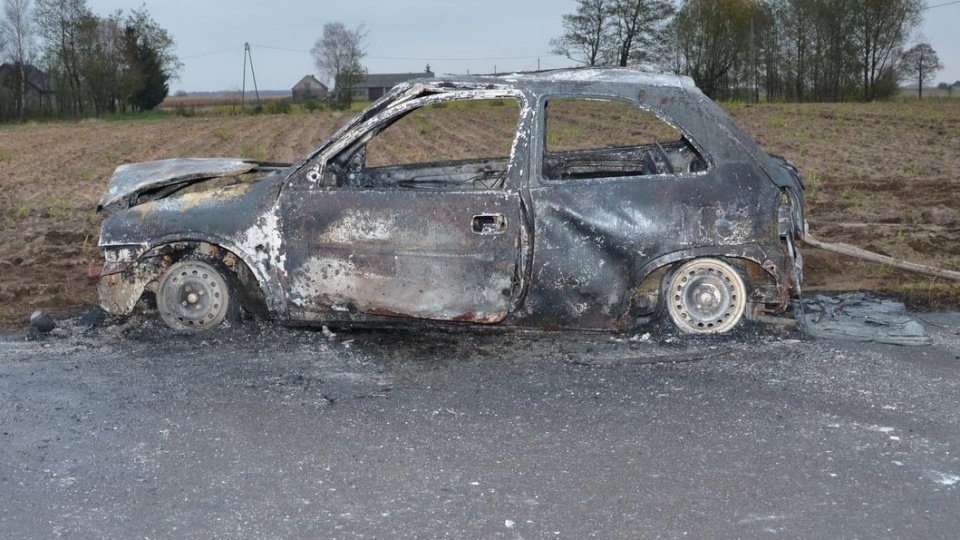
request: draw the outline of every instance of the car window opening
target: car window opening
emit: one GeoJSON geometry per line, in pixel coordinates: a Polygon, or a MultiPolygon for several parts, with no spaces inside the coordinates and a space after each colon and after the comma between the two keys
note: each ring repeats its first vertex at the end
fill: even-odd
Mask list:
{"type": "Polygon", "coordinates": [[[548,100],[546,106],[542,176],[548,180],[571,180],[699,173],[707,169],[706,162],[692,144],[676,128],[654,115],[634,105],[614,100],[560,98],[548,100]]]}
{"type": "Polygon", "coordinates": [[[504,186],[519,121],[520,107],[515,99],[484,99],[441,102],[423,106],[404,115],[366,141],[347,150],[332,161],[332,169],[337,177],[336,185],[360,188],[479,190],[500,189],[504,186]]]}

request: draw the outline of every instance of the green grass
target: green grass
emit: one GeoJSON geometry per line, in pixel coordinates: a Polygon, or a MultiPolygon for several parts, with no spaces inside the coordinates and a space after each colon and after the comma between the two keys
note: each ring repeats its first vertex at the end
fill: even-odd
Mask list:
{"type": "Polygon", "coordinates": [[[807,197],[812,199],[816,197],[820,189],[823,182],[823,176],[818,171],[810,171],[805,174],[804,177],[806,187],[807,197]]]}
{"type": "Polygon", "coordinates": [[[228,142],[231,138],[230,131],[225,127],[221,126],[214,131],[214,135],[219,141],[224,142],[228,142]]]}
{"type": "Polygon", "coordinates": [[[785,117],[781,116],[775,116],[777,117],[770,118],[767,123],[767,126],[774,129],[783,129],[787,127],[788,123],[785,117]]]}
{"type": "Polygon", "coordinates": [[[46,214],[53,218],[60,218],[65,216],[73,209],[74,205],[72,201],[66,198],[59,196],[51,196],[44,199],[43,204],[46,214]]]}
{"type": "Polygon", "coordinates": [[[18,202],[14,210],[14,215],[15,219],[20,220],[26,219],[29,214],[29,208],[26,203],[22,202],[18,202]]]}
{"type": "MultiPolygon", "coordinates": [[[[960,88],[954,88],[951,90],[944,90],[937,88],[929,88],[925,87],[923,91],[923,99],[960,99],[960,88]]],[[[896,95],[896,99],[909,101],[918,99],[918,93],[917,89],[901,88],[899,93],[896,95]]]]}
{"type": "Polygon", "coordinates": [[[263,161],[267,159],[268,152],[265,144],[261,143],[255,144],[250,141],[242,141],[241,144],[240,157],[246,159],[251,159],[259,161],[263,161]]]}

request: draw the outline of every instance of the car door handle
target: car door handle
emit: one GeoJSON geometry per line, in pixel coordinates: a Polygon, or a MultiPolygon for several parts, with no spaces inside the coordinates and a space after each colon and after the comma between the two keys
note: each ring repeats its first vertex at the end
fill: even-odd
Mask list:
{"type": "Polygon", "coordinates": [[[474,233],[486,235],[491,234],[499,234],[505,232],[507,224],[505,217],[501,214],[483,214],[473,216],[471,226],[474,233]]]}

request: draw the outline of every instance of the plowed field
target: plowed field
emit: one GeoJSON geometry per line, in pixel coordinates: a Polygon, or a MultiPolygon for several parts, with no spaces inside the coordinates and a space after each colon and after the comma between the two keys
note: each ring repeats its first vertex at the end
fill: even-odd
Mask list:
{"type": "MultiPolygon", "coordinates": [[[[94,208],[117,164],[172,157],[221,156],[291,161],[308,152],[348,117],[321,111],[313,114],[185,118],[0,126],[0,327],[22,326],[35,308],[56,312],[95,302],[95,280],[89,273],[100,261],[97,245],[99,218],[94,208]]],[[[807,178],[808,216],[812,232],[822,240],[849,243],[898,258],[960,271],[960,100],[931,100],[922,102],[862,104],[797,104],[731,105],[727,107],[738,123],[770,152],[783,155],[798,165],[807,178]]],[[[957,309],[960,286],[806,247],[806,288],[833,290],[890,290],[923,307],[957,309]]],[[[458,131],[448,120],[438,121],[436,129],[458,131]]]]}

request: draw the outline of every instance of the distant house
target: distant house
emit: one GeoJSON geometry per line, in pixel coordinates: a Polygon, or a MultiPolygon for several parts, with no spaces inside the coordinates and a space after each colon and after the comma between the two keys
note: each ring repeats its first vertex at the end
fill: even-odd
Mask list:
{"type": "Polygon", "coordinates": [[[394,74],[367,74],[362,81],[353,87],[353,99],[356,101],[374,101],[382,96],[393,87],[399,83],[418,78],[433,77],[434,73],[430,71],[423,72],[394,74]]]}
{"type": "Polygon", "coordinates": [[[327,98],[329,91],[327,87],[312,75],[305,75],[292,89],[292,101],[295,103],[304,103],[311,100],[316,101],[322,101],[327,98]]]}
{"type": "MultiPolygon", "coordinates": [[[[31,64],[24,65],[25,92],[24,109],[33,114],[50,112],[54,104],[55,90],[51,78],[45,73],[31,64]]],[[[4,63],[0,65],[0,118],[8,118],[16,114],[16,103],[19,86],[20,69],[18,64],[4,63]]]]}

